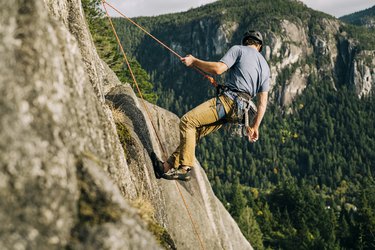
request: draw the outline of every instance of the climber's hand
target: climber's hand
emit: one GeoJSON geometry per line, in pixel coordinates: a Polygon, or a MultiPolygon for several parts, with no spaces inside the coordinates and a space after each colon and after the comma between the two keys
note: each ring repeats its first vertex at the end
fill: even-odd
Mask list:
{"type": "Polygon", "coordinates": [[[196,59],[195,57],[191,55],[187,55],[186,57],[181,58],[181,62],[185,64],[186,66],[191,67],[193,66],[194,62],[196,59]]]}
{"type": "Polygon", "coordinates": [[[259,132],[258,128],[252,127],[247,127],[246,129],[249,142],[253,143],[257,141],[259,137],[259,132]]]}

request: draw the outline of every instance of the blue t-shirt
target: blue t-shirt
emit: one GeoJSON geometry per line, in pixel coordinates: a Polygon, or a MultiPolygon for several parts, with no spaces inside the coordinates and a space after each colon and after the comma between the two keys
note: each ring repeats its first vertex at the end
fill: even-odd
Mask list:
{"type": "Polygon", "coordinates": [[[236,45],[230,48],[220,61],[224,63],[228,66],[229,70],[229,76],[226,84],[230,89],[248,93],[253,97],[260,92],[265,92],[269,91],[270,85],[270,70],[268,65],[261,53],[260,53],[254,48],[247,46],[236,45]]]}

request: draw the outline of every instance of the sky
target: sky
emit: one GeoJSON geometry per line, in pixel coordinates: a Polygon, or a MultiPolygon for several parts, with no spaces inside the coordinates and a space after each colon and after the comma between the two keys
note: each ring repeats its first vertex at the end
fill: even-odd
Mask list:
{"type": "MultiPolygon", "coordinates": [[[[198,7],[205,4],[214,2],[216,0],[105,0],[110,4],[117,8],[126,15],[130,17],[143,16],[151,16],[176,12],[186,11],[192,8],[198,7]]],[[[375,5],[375,0],[301,0],[310,8],[324,12],[332,15],[338,17],[356,12],[371,7],[375,5]]],[[[114,16],[118,16],[119,15],[112,11],[109,13],[114,16]]]]}

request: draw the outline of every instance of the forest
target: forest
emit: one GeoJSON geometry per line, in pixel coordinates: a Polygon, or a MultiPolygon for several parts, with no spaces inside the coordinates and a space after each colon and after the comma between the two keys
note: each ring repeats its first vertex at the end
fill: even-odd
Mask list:
{"type": "Polygon", "coordinates": [[[366,26],[374,28],[375,26],[374,22],[375,18],[375,6],[372,7],[361,11],[360,11],[347,15],[340,17],[340,20],[345,21],[345,22],[359,26],[366,26]]]}
{"type": "MultiPolygon", "coordinates": [[[[252,145],[243,138],[231,136],[229,128],[205,137],[199,144],[196,156],[207,174],[215,193],[237,222],[245,236],[255,249],[375,249],[375,184],[374,180],[375,148],[375,98],[374,93],[359,99],[347,82],[341,82],[333,88],[329,79],[321,79],[311,75],[308,80],[308,86],[302,94],[294,100],[288,112],[276,102],[270,102],[261,127],[260,141],[252,145]]],[[[161,85],[167,75],[150,70],[150,65],[143,66],[136,58],[143,55],[135,53],[135,48],[144,38],[139,32],[124,24],[122,20],[115,20],[116,26],[129,31],[122,31],[122,37],[127,32],[134,32],[133,41],[123,37],[132,58],[131,63],[142,90],[148,100],[181,115],[196,104],[215,92],[207,86],[198,88],[182,88],[183,83],[176,81],[173,89],[161,85]]],[[[83,0],[84,11],[98,51],[103,60],[112,68],[122,82],[130,82],[129,72],[123,62],[114,37],[99,5],[100,0],[83,0]]],[[[247,3],[247,1],[220,1],[195,10],[189,10],[195,14],[171,14],[148,20],[141,18],[136,20],[158,33],[166,18],[171,25],[184,28],[196,19],[218,16],[216,8],[226,9],[235,18],[241,18],[239,2],[247,3]]],[[[263,10],[268,8],[274,19],[297,12],[300,17],[312,16],[316,19],[327,15],[310,10],[294,1],[263,1],[251,8],[263,10]]],[[[359,49],[374,48],[374,40],[368,30],[348,24],[346,30],[359,40],[359,49]]],[[[279,85],[290,76],[286,70],[279,78],[279,85]]],[[[320,58],[306,58],[306,63],[314,62],[320,58]]],[[[171,69],[170,73],[175,73],[183,69],[171,69]]],[[[266,25],[259,19],[259,27],[266,25]]],[[[205,81],[197,76],[194,80],[205,81]]],[[[307,24],[314,30],[312,22],[307,24]]],[[[171,35],[162,33],[161,37],[171,35]]],[[[149,60],[157,60],[151,56],[149,60]]]]}

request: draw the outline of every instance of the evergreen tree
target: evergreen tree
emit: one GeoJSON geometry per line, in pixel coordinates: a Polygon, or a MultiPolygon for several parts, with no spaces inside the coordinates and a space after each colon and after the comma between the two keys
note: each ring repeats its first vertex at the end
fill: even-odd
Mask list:
{"type": "Polygon", "coordinates": [[[239,217],[238,222],[240,228],[245,237],[250,241],[254,249],[255,249],[259,250],[264,249],[262,235],[261,231],[257,222],[254,217],[254,215],[253,211],[250,207],[246,206],[244,209],[243,208],[239,217]]]}
{"type": "MultiPolygon", "coordinates": [[[[119,79],[122,83],[133,83],[133,80],[121,54],[115,37],[109,24],[103,12],[100,7],[101,0],[82,0],[82,4],[88,24],[90,30],[98,53],[100,57],[116,74],[119,79]]],[[[153,88],[153,85],[150,80],[150,77],[147,73],[141,66],[135,58],[130,58],[129,62],[144,98],[151,103],[156,103],[158,97],[153,88]]]]}
{"type": "Polygon", "coordinates": [[[246,199],[242,191],[242,188],[237,178],[235,185],[234,183],[232,190],[233,189],[232,193],[233,195],[230,204],[230,210],[231,214],[234,218],[238,220],[242,212],[246,205],[246,199]]]}

